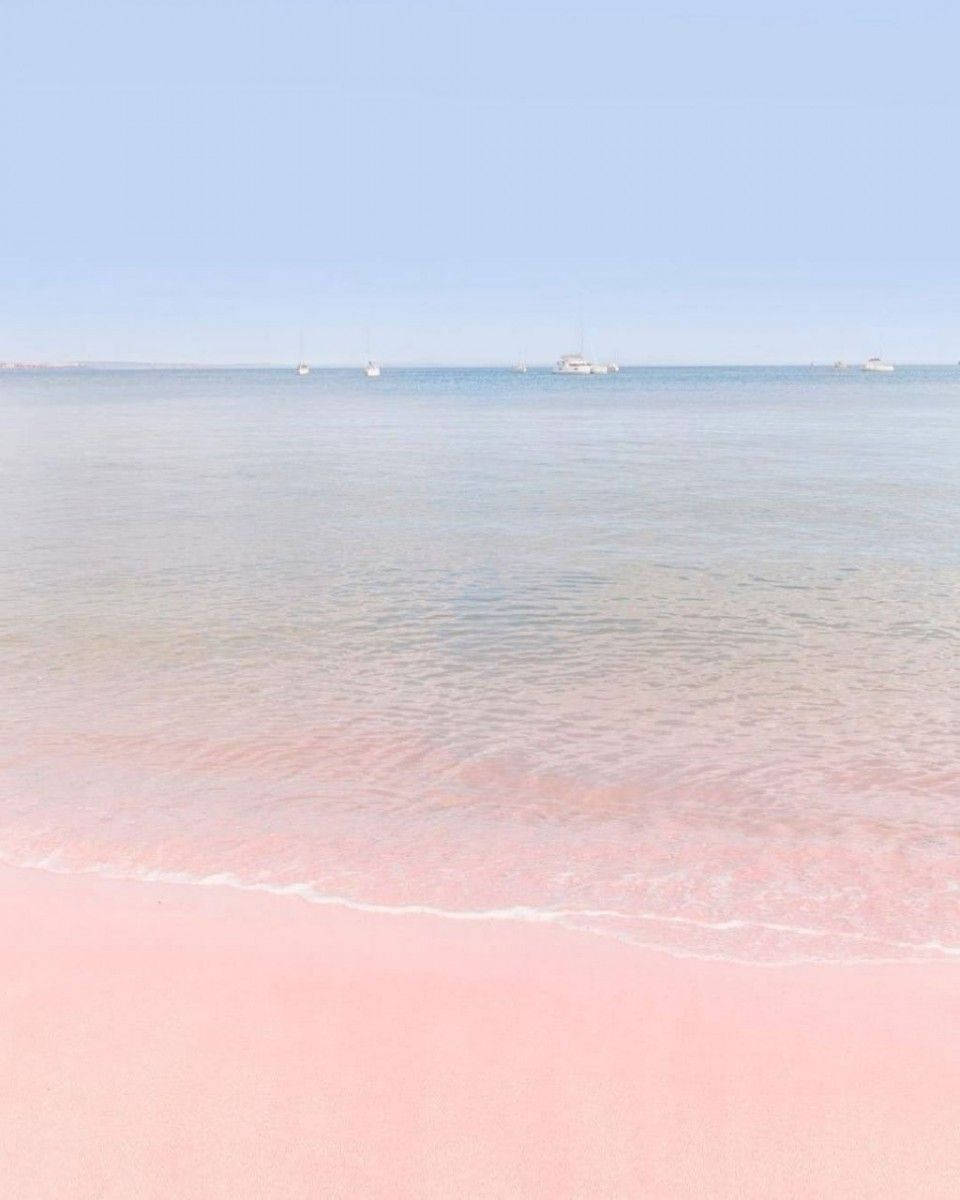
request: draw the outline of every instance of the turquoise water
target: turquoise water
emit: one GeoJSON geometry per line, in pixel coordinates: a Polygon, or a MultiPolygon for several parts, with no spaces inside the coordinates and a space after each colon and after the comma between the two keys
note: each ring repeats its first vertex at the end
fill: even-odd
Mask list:
{"type": "Polygon", "coordinates": [[[960,944],[960,770],[957,765],[960,668],[960,368],[901,368],[888,377],[818,368],[646,368],[587,378],[477,370],[394,370],[371,382],[358,371],[82,371],[0,373],[0,680],[8,700],[0,717],[0,856],[13,863],[289,889],[310,899],[541,919],[679,953],[760,961],[956,958],[960,944]]]}

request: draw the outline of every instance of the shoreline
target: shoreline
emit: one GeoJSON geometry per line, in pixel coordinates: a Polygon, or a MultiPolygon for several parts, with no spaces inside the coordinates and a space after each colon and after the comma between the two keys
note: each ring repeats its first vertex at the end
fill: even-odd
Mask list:
{"type": "Polygon", "coordinates": [[[0,860],[0,871],[34,871],[44,874],[99,880],[112,883],[182,888],[223,889],[232,892],[300,901],[316,908],[397,919],[414,918],[472,924],[502,924],[552,928],[582,937],[612,942],[630,951],[662,955],[676,960],[775,970],[822,966],[852,969],[903,965],[960,967],[960,948],[937,940],[916,943],[881,935],[781,923],[758,918],[732,916],[716,920],[661,913],[632,913],[610,909],[541,908],[521,903],[489,908],[448,908],[424,901],[375,901],[319,891],[307,882],[247,882],[230,872],[194,875],[169,869],[139,874],[101,866],[94,868],[56,866],[48,859],[15,864],[0,860]],[[748,929],[788,934],[801,938],[830,940],[914,952],[929,952],[931,957],[861,955],[848,958],[796,955],[784,958],[748,958],[722,952],[708,953],[661,941],[644,940],[587,923],[606,919],[628,926],[676,926],[714,932],[748,929]]]}
{"type": "Polygon", "coordinates": [[[2,936],[0,1141],[13,1194],[35,1197],[295,1197],[332,1196],[651,1197],[949,1196],[960,1169],[960,972],[948,964],[758,967],[670,957],[548,925],[393,916],[301,903],[264,892],[113,879],[2,867],[2,936]]]}

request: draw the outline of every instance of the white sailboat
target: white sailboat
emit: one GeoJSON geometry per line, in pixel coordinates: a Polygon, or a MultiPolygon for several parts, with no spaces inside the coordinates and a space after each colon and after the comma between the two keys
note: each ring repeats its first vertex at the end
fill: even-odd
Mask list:
{"type": "Polygon", "coordinates": [[[310,368],[308,364],[304,359],[303,346],[303,333],[301,329],[299,343],[299,360],[296,369],[297,376],[305,376],[309,374],[310,368]]]}
{"type": "Polygon", "coordinates": [[[616,363],[593,361],[584,356],[584,335],[583,322],[581,316],[580,327],[579,351],[575,354],[566,354],[561,356],[554,368],[554,374],[601,375],[618,372],[619,368],[616,363]]]}
{"type": "Polygon", "coordinates": [[[868,359],[862,366],[862,370],[868,372],[892,372],[894,369],[894,365],[884,362],[879,356],[875,356],[868,359]]]}
{"type": "Polygon", "coordinates": [[[380,377],[381,373],[381,368],[379,362],[371,355],[371,339],[369,326],[365,325],[363,329],[363,354],[367,364],[363,368],[364,376],[370,379],[375,379],[380,377]]]}

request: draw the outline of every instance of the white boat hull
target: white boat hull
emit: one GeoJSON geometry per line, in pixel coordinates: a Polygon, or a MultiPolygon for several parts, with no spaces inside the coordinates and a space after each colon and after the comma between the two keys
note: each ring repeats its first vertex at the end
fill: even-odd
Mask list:
{"type": "Polygon", "coordinates": [[[568,374],[587,375],[592,373],[592,364],[581,355],[571,355],[563,355],[557,362],[554,368],[554,374],[568,374]]]}
{"type": "Polygon", "coordinates": [[[563,355],[557,362],[553,369],[555,374],[596,375],[604,375],[619,369],[615,365],[606,363],[589,361],[580,354],[563,355]]]}

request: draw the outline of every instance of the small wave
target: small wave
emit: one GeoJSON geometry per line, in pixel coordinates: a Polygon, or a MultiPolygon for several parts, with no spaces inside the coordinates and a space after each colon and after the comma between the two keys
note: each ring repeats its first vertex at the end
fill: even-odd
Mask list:
{"type": "Polygon", "coordinates": [[[38,860],[20,862],[2,859],[8,866],[63,875],[93,875],[110,880],[185,886],[216,887],[297,898],[310,904],[390,917],[426,917],[452,921],[480,923],[502,922],[550,925],[575,933],[615,940],[619,943],[681,959],[765,967],[898,965],[960,962],[960,948],[935,939],[917,943],[852,932],[823,929],[742,918],[711,921],[670,914],[628,913],[613,909],[540,908],[523,904],[481,909],[450,909],[426,903],[386,903],[324,893],[308,882],[276,883],[244,880],[230,871],[201,875],[169,870],[124,870],[103,862],[80,868],[64,866],[55,853],[38,860]],[[856,955],[840,957],[801,954],[769,959],[691,949],[664,942],[648,940],[622,926],[626,925],[680,925],[710,932],[753,930],[780,933],[797,938],[830,939],[879,947],[902,953],[890,955],[856,955]]]}

